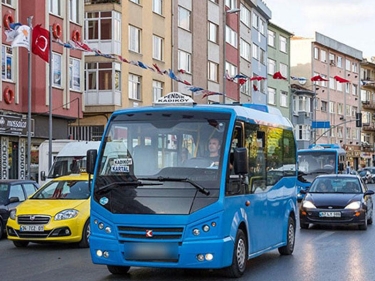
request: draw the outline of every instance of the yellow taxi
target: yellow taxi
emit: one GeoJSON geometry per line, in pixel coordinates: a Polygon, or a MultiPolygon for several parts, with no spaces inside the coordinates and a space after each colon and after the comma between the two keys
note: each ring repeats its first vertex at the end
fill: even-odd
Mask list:
{"type": "Polygon", "coordinates": [[[89,187],[88,174],[83,173],[59,177],[49,182],[44,185],[25,201],[12,210],[6,226],[7,235],[9,240],[12,240],[16,247],[25,247],[31,242],[37,243],[48,242],[77,243],[81,248],[89,247],[90,223],[89,217],[90,213],[90,191],[89,187]]]}

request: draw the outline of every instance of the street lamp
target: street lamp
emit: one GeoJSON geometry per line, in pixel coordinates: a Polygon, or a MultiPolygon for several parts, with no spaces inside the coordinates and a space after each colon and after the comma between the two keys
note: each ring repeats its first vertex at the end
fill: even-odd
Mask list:
{"type": "Polygon", "coordinates": [[[238,8],[231,9],[227,10],[225,10],[225,6],[224,5],[223,21],[224,23],[223,32],[223,102],[225,105],[226,99],[226,18],[227,14],[231,14],[240,12],[240,9],[238,8]]]}

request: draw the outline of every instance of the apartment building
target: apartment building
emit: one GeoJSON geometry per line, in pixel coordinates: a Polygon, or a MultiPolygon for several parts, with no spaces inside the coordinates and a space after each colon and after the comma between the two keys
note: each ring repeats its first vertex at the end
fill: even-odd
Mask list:
{"type": "Polygon", "coordinates": [[[374,151],[375,147],[374,145],[375,141],[375,57],[372,57],[368,59],[363,59],[361,66],[361,71],[360,75],[361,83],[361,92],[362,114],[362,123],[361,142],[362,148],[361,157],[364,163],[368,166],[375,166],[375,155],[374,151]]]}
{"type": "MultiPolygon", "coordinates": [[[[355,126],[357,113],[361,112],[361,105],[359,93],[360,89],[360,68],[362,60],[362,52],[317,32],[314,38],[303,38],[295,36],[291,38],[291,76],[296,77],[302,77],[306,78],[303,91],[294,91],[293,122],[296,126],[296,132],[299,148],[303,148],[312,143],[334,143],[338,144],[347,150],[348,160],[356,167],[364,161],[361,157],[361,128],[355,126]],[[304,123],[300,124],[302,118],[304,123]]],[[[291,84],[299,85],[297,81],[291,84]]]]}
{"type": "MultiPolygon", "coordinates": [[[[2,50],[1,54],[2,72],[0,103],[0,156],[1,178],[16,178],[23,179],[31,175],[29,164],[38,164],[37,149],[38,145],[52,135],[55,139],[68,138],[69,132],[68,127],[70,123],[78,118],[82,118],[83,100],[83,70],[82,51],[64,47],[55,41],[68,43],[73,37],[77,40],[82,33],[83,15],[83,1],[75,0],[66,1],[58,0],[37,0],[31,1],[9,0],[1,0],[1,8],[2,22],[0,29],[2,33],[2,50]],[[34,27],[38,25],[47,30],[51,29],[54,42],[51,46],[52,54],[48,63],[33,53],[29,53],[27,48],[21,47],[12,47],[12,41],[8,40],[5,31],[15,30],[12,23],[34,27]]],[[[23,34],[27,39],[30,34],[26,29],[23,34]]]]}
{"type": "Polygon", "coordinates": [[[292,99],[290,95],[290,39],[293,34],[271,22],[268,24],[268,65],[267,69],[268,77],[268,92],[267,103],[280,109],[280,110],[285,117],[291,119],[292,107],[292,99]]]}

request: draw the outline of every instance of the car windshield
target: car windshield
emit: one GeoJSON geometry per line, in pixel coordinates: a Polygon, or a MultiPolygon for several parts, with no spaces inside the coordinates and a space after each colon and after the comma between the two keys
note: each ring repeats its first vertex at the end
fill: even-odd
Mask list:
{"type": "Polygon", "coordinates": [[[333,178],[335,179],[327,178],[317,178],[313,183],[309,190],[310,193],[362,193],[362,188],[358,179],[354,178],[333,178]]]}
{"type": "Polygon", "coordinates": [[[48,183],[41,189],[30,198],[35,199],[65,199],[69,200],[80,199],[85,199],[89,198],[90,194],[88,181],[76,180],[70,180],[66,181],[52,181],[48,183]]]}

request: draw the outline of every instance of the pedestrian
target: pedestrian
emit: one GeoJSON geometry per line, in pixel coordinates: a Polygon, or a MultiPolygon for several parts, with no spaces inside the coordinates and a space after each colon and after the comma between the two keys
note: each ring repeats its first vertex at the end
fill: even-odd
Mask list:
{"type": "Polygon", "coordinates": [[[346,171],[346,173],[349,174],[351,173],[351,166],[349,161],[347,164],[346,171]]]}

